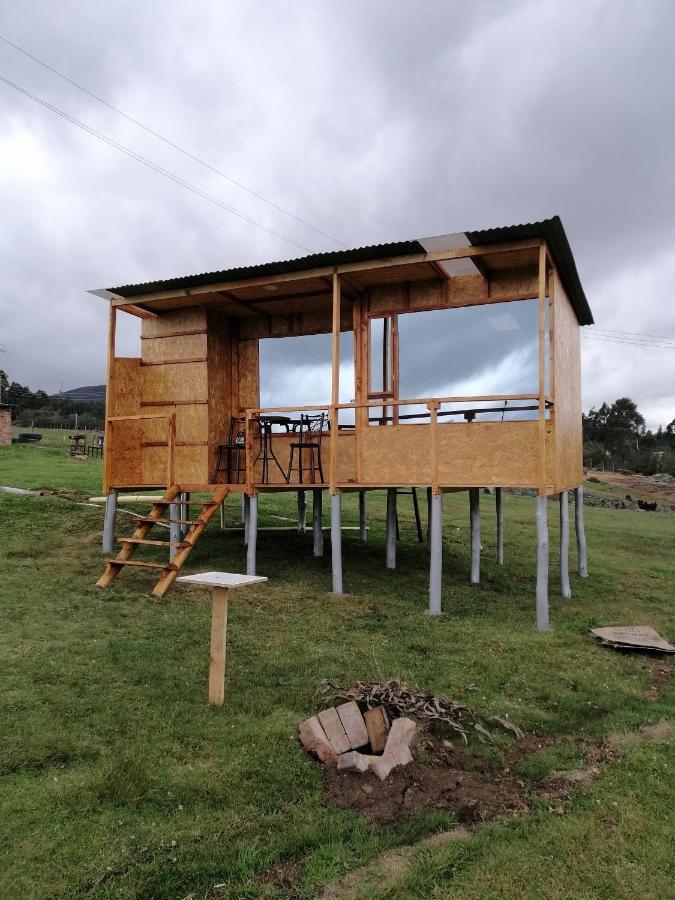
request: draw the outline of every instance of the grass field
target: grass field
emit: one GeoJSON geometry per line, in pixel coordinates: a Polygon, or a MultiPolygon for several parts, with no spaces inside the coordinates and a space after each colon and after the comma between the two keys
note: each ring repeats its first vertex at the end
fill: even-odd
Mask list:
{"type": "MultiPolygon", "coordinates": [[[[69,497],[0,495],[0,674],[0,894],[1,898],[96,897],[112,898],[315,897],[359,867],[349,897],[548,897],[673,897],[673,683],[647,702],[655,666],[645,655],[616,653],[592,642],[587,628],[603,624],[646,623],[674,639],[675,517],[592,507],[586,510],[590,579],[572,578],[573,601],[561,601],[556,588],[557,506],[550,504],[552,631],[534,631],[534,503],[530,497],[506,496],[506,565],[495,565],[494,511],[489,497],[482,498],[484,556],[481,587],[470,587],[467,496],[450,494],[444,501],[443,617],[427,618],[427,550],[415,542],[409,498],[400,498],[402,536],[396,573],[384,567],[384,498],[369,496],[369,538],[363,546],[352,531],[343,538],[346,598],[331,597],[329,558],[313,559],[310,535],[260,533],[258,569],[270,582],[235,596],[230,605],[225,706],[218,710],[205,704],[210,612],[207,592],[174,588],[164,602],[152,601],[149,576],[124,573],[110,590],[99,591],[101,511],[76,502],[100,491],[100,462],[68,460],[61,435],[46,435],[42,445],[0,448],[0,484],[74,492],[69,497]],[[321,769],[296,744],[296,723],[321,706],[316,689],[324,677],[340,683],[395,676],[462,701],[487,714],[507,715],[528,732],[542,736],[542,749],[523,760],[516,771],[533,799],[528,813],[487,823],[441,843],[427,838],[457,824],[451,813],[431,809],[379,830],[354,811],[337,809],[323,801],[321,769]],[[584,766],[580,741],[609,741],[615,751],[599,765],[599,776],[554,806],[538,797],[535,786],[550,772],[584,766]],[[407,863],[394,870],[382,866],[396,847],[407,863]]],[[[245,552],[240,536],[212,525],[189,561],[189,572],[212,568],[242,572],[245,552]]],[[[292,495],[261,499],[261,524],[280,525],[294,514],[292,495]]],[[[345,525],[357,524],[354,497],[345,500],[345,525]]],[[[226,508],[226,522],[235,524],[239,508],[234,498],[226,508]]],[[[470,752],[504,754],[504,740],[497,748],[472,747],[470,752]]]]}

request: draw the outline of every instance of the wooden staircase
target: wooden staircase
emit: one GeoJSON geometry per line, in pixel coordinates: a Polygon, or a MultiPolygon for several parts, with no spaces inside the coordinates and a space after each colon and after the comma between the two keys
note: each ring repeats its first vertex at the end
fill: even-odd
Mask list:
{"type": "Polygon", "coordinates": [[[172,485],[167,490],[162,499],[154,502],[148,515],[137,520],[137,527],[132,536],[118,540],[123,545],[114,559],[106,559],[106,569],[96,584],[100,587],[108,587],[124,567],[132,567],[155,569],[161,574],[152,592],[155,597],[162,598],[173,583],[192,550],[202,535],[208,523],[228,495],[228,489],[225,485],[215,490],[211,499],[204,501],[185,501],[175,500],[181,491],[180,486],[172,485]],[[170,562],[162,563],[135,560],[131,558],[139,546],[160,546],[167,549],[174,547],[176,552],[170,562]],[[147,538],[155,524],[189,525],[185,538],[179,541],[161,540],[147,538]],[[165,517],[167,508],[172,505],[196,507],[201,505],[201,514],[195,519],[189,520],[184,518],[174,519],[165,517]]]}

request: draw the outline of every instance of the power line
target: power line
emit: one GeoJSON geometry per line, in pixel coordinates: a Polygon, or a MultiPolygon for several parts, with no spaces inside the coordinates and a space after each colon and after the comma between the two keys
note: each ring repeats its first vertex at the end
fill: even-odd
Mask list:
{"type": "Polygon", "coordinates": [[[611,329],[596,328],[595,327],[593,333],[598,332],[604,333],[605,332],[618,335],[628,335],[638,337],[655,338],[675,341],[675,337],[642,333],[618,331],[611,329]]]}
{"type": "Polygon", "coordinates": [[[675,347],[668,345],[637,343],[622,341],[617,341],[606,339],[599,337],[586,337],[583,343],[593,343],[604,344],[615,349],[639,349],[647,351],[664,351],[675,352],[675,347]]]}
{"type": "Polygon", "coordinates": [[[603,332],[592,332],[594,333],[586,336],[588,338],[611,340],[619,342],[627,342],[637,344],[653,345],[656,344],[675,347],[675,341],[668,338],[651,338],[620,336],[603,332]]]}
{"type": "Polygon", "coordinates": [[[10,40],[0,34],[0,40],[77,89],[104,105],[111,110],[211,172],[219,176],[299,223],[343,247],[348,246],[341,241],[302,218],[274,202],[213,166],[202,159],[120,109],[111,103],[107,101],[10,40]]]}
{"type": "Polygon", "coordinates": [[[247,222],[288,243],[308,253],[312,252],[309,248],[258,221],[227,204],[223,201],[189,182],[101,132],[89,126],[0,74],[0,81],[65,119],[67,121],[147,167],[189,191],[203,198],[247,222]]]}

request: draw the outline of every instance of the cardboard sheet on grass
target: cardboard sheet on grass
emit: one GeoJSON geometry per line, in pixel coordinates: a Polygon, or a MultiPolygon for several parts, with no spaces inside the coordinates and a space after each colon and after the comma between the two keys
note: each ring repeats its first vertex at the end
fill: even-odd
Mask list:
{"type": "Polygon", "coordinates": [[[647,626],[619,626],[591,629],[591,634],[600,639],[603,644],[618,649],[627,649],[644,650],[669,653],[675,653],[675,647],[670,644],[653,629],[647,626]]]}

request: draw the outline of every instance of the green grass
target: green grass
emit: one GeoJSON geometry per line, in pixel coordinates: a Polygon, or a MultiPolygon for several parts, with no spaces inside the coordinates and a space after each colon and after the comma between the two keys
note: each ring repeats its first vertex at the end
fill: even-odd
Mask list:
{"type": "MultiPolygon", "coordinates": [[[[673,686],[648,705],[642,695],[652,679],[644,656],[615,653],[588,638],[589,626],[643,622],[673,639],[674,517],[598,508],[586,509],[590,579],[573,578],[573,601],[561,601],[556,586],[557,506],[550,504],[552,631],[534,631],[534,502],[526,497],[506,496],[506,566],[495,565],[493,502],[482,496],[484,558],[481,587],[468,586],[469,557],[466,495],[444,497],[443,617],[427,618],[427,550],[415,542],[410,498],[400,498],[402,536],[396,573],[384,569],[384,497],[369,495],[369,540],[365,546],[349,531],[343,541],[346,598],[331,597],[329,557],[313,559],[310,535],[260,532],[258,569],[270,582],[234,596],[230,605],[225,706],[217,710],[206,705],[210,606],[206,592],[175,587],[163,603],[150,598],[151,577],[125,572],[107,592],[94,588],[101,566],[99,547],[102,512],[59,497],[0,496],[0,681],[0,897],[315,897],[325,885],[397,846],[414,844],[454,821],[447,813],[429,812],[379,832],[358,814],[325,805],[319,768],[296,744],[296,724],[321,705],[315,691],[323,677],[346,685],[359,678],[395,677],[452,696],[487,713],[506,714],[526,730],[561,738],[561,745],[521,761],[517,772],[529,786],[550,771],[580,764],[573,738],[597,739],[673,716],[673,686]],[[293,886],[283,886],[268,875],[277,864],[298,862],[293,886]]],[[[419,850],[406,872],[366,896],[415,897],[661,897],[671,895],[672,742],[644,745],[635,741],[591,783],[553,811],[540,800],[526,816],[478,827],[468,840],[419,850]]],[[[54,439],[35,447],[0,448],[0,484],[100,493],[100,463],[66,459],[67,446],[54,439]]],[[[211,525],[187,568],[243,571],[244,549],[240,536],[211,525]]],[[[294,513],[293,495],[264,496],[261,501],[261,524],[279,525],[294,513]]],[[[356,524],[355,496],[345,497],[345,524],[356,524]]],[[[229,525],[237,520],[238,502],[233,497],[225,510],[229,525]]]]}

